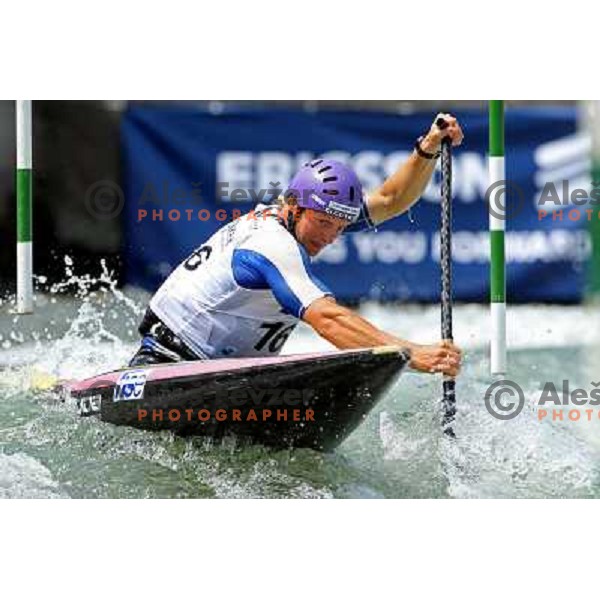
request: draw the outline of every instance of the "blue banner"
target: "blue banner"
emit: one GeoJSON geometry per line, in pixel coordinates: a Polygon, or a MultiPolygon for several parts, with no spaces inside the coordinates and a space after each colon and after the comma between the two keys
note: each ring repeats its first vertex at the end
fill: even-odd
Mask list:
{"type": "MultiPolygon", "coordinates": [[[[173,108],[133,106],[124,114],[122,130],[126,282],[154,290],[184,257],[227,221],[252,209],[258,201],[268,201],[285,186],[297,168],[314,156],[324,155],[351,163],[368,191],[378,185],[411,154],[415,138],[427,131],[434,115],[425,112],[406,115],[357,112],[307,112],[284,110],[226,110],[218,115],[188,107],[173,108]]],[[[575,206],[570,199],[576,189],[589,189],[589,150],[587,140],[576,133],[576,110],[574,108],[508,109],[506,116],[506,172],[510,181],[509,204],[519,209],[507,220],[507,302],[534,301],[577,302],[582,298],[585,278],[584,265],[591,251],[585,207],[575,206]]],[[[439,170],[412,211],[369,231],[345,235],[318,257],[315,271],[342,300],[375,299],[435,302],[439,301],[439,170]]],[[[488,182],[487,152],[488,132],[487,112],[459,111],[466,141],[453,155],[454,299],[461,301],[487,301],[489,293],[488,182]]]]}

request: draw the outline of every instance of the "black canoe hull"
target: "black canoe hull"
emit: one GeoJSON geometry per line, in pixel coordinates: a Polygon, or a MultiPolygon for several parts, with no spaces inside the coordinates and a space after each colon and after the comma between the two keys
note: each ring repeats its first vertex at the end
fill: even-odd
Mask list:
{"type": "Polygon", "coordinates": [[[106,422],[151,430],[170,430],[181,436],[206,436],[216,439],[234,435],[239,440],[281,448],[290,447],[306,447],[321,451],[333,450],[358,426],[398,376],[409,360],[409,353],[396,349],[375,349],[288,356],[271,359],[232,359],[122,370],[68,385],[66,390],[75,398],[81,415],[97,414],[106,422]]]}

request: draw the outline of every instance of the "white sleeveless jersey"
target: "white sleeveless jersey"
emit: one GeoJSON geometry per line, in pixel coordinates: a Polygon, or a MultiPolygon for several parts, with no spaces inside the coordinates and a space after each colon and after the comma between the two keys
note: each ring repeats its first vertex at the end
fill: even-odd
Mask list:
{"type": "Polygon", "coordinates": [[[312,302],[331,293],[312,273],[310,258],[305,250],[278,220],[275,207],[259,204],[254,211],[221,228],[175,269],[151,299],[150,308],[188,347],[201,357],[207,358],[272,355],[279,353],[292,330],[312,302]]]}

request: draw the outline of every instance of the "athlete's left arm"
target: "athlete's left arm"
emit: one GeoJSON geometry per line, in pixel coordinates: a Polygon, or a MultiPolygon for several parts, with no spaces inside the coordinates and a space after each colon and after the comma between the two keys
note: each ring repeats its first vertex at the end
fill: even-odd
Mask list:
{"type": "MultiPolygon", "coordinates": [[[[369,216],[374,224],[378,224],[401,214],[408,210],[420,197],[427,185],[433,173],[437,161],[435,158],[429,159],[419,155],[415,149],[410,157],[378,188],[368,194],[367,204],[369,216]]],[[[440,113],[436,117],[429,131],[421,140],[420,147],[425,153],[436,154],[440,149],[442,139],[447,136],[451,138],[453,146],[461,145],[463,138],[463,133],[460,125],[455,117],[446,113],[440,113]],[[448,123],[448,127],[442,130],[435,123],[441,117],[448,123]]]]}

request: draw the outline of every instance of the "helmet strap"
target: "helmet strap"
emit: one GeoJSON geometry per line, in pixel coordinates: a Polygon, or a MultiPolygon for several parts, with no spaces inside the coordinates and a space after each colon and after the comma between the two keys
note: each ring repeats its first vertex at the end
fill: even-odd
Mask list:
{"type": "Polygon", "coordinates": [[[295,219],[294,210],[289,210],[287,216],[287,221],[286,226],[289,231],[293,234],[295,235],[295,219]]]}
{"type": "Polygon", "coordinates": [[[286,204],[287,213],[284,220],[282,215],[278,216],[280,221],[292,235],[296,238],[295,227],[296,227],[297,219],[300,215],[302,211],[298,206],[294,205],[286,204]]]}

